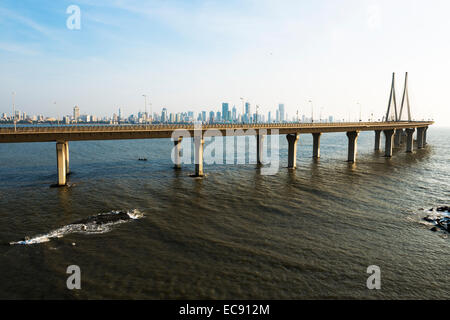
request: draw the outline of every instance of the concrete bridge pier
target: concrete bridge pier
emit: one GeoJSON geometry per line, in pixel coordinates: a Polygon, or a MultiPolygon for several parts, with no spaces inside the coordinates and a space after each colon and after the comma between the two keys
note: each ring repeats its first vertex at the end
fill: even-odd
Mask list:
{"type": "Polygon", "coordinates": [[[418,149],[422,149],[424,146],[424,141],[425,127],[421,127],[417,128],[417,145],[418,149]]]}
{"type": "Polygon", "coordinates": [[[178,170],[181,169],[181,143],[183,138],[182,137],[178,137],[177,139],[173,141],[174,143],[174,169],[178,170]]]}
{"type": "Polygon", "coordinates": [[[194,137],[195,157],[195,172],[194,177],[200,177],[204,176],[203,169],[203,154],[204,140],[203,136],[197,136],[195,137],[194,137]]]}
{"type": "Polygon", "coordinates": [[[423,137],[423,146],[425,147],[427,144],[427,133],[428,127],[425,127],[423,137]]]}
{"type": "Polygon", "coordinates": [[[393,145],[393,141],[396,129],[392,129],[390,130],[384,130],[385,138],[385,157],[392,157],[393,145]]]}
{"type": "Polygon", "coordinates": [[[381,130],[375,130],[375,145],[374,149],[375,151],[379,151],[380,150],[381,134],[381,130]]]}
{"type": "Polygon", "coordinates": [[[294,133],[296,134],[288,134],[286,137],[288,141],[288,168],[293,169],[297,168],[296,167],[297,144],[299,137],[299,133],[294,133]]]}
{"type": "Polygon", "coordinates": [[[65,155],[66,171],[66,175],[69,175],[70,174],[69,165],[69,142],[67,141],[64,143],[65,147],[65,155]]]}
{"type": "Polygon", "coordinates": [[[413,151],[413,138],[415,130],[414,128],[409,128],[405,130],[406,132],[406,152],[408,153],[412,153],[413,151]]]}
{"type": "Polygon", "coordinates": [[[67,160],[66,153],[68,149],[68,146],[67,142],[57,142],[56,145],[57,164],[58,180],[57,186],[65,186],[67,182],[67,167],[68,163],[67,160]]]}
{"type": "Polygon", "coordinates": [[[402,131],[401,137],[400,141],[401,145],[405,144],[407,137],[407,133],[405,128],[405,130],[401,129],[402,131]]]}
{"type": "Polygon", "coordinates": [[[265,135],[258,133],[257,137],[256,135],[257,145],[257,163],[258,165],[262,165],[263,163],[263,155],[264,153],[263,146],[265,135]]]}
{"type": "Polygon", "coordinates": [[[401,141],[402,129],[398,129],[395,131],[394,138],[394,146],[395,148],[399,148],[401,145],[401,141]]]}
{"type": "Polygon", "coordinates": [[[357,140],[359,133],[359,131],[352,131],[346,133],[348,138],[348,162],[352,163],[356,162],[357,144],[357,140]]]}
{"type": "Polygon", "coordinates": [[[316,159],[320,158],[320,140],[322,133],[313,133],[313,158],[316,159]]]}

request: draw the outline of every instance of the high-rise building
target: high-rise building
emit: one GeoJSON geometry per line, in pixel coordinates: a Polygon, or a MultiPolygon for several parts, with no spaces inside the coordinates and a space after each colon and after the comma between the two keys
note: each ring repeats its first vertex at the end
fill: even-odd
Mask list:
{"type": "Polygon", "coordinates": [[[285,108],[284,104],[279,104],[279,121],[281,122],[285,121],[285,108]]]}
{"type": "Polygon", "coordinates": [[[246,119],[248,120],[250,119],[251,111],[251,106],[249,102],[246,102],[245,105],[245,111],[246,119]]]}
{"type": "Polygon", "coordinates": [[[210,111],[209,116],[209,121],[210,123],[214,123],[214,115],[215,115],[214,111],[210,111]]]}
{"type": "Polygon", "coordinates": [[[232,109],[232,119],[230,119],[234,122],[238,121],[237,120],[237,110],[235,104],[232,109]]]}
{"type": "Polygon", "coordinates": [[[222,103],[222,118],[223,122],[225,122],[229,121],[228,116],[229,111],[229,107],[228,103],[222,103]]]}
{"type": "Polygon", "coordinates": [[[167,116],[167,108],[162,108],[161,117],[161,122],[166,122],[168,121],[167,116]]]}
{"type": "Polygon", "coordinates": [[[221,121],[221,113],[219,110],[216,114],[216,120],[217,122],[221,121]]]}
{"type": "Polygon", "coordinates": [[[268,123],[271,123],[272,122],[271,113],[269,110],[268,115],[268,123]]]}
{"type": "Polygon", "coordinates": [[[80,116],[80,110],[78,106],[75,106],[73,109],[73,120],[76,122],[78,122],[78,120],[80,116]]]}

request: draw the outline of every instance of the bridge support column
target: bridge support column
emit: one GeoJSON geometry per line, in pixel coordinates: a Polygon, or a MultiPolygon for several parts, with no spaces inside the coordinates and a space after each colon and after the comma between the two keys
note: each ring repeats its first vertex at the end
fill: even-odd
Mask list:
{"type": "Polygon", "coordinates": [[[401,144],[401,141],[402,129],[397,129],[394,135],[394,146],[395,148],[399,148],[401,144]]]}
{"type": "Polygon", "coordinates": [[[413,137],[415,130],[414,128],[409,128],[405,130],[406,132],[406,152],[408,153],[412,153],[413,151],[413,137]]]}
{"type": "Polygon", "coordinates": [[[417,145],[418,149],[422,149],[424,146],[424,141],[425,127],[421,127],[417,128],[417,145]]]}
{"type": "Polygon", "coordinates": [[[66,171],[66,175],[69,175],[70,172],[69,167],[69,142],[67,141],[64,143],[65,147],[65,157],[66,171]]]}
{"type": "Polygon", "coordinates": [[[196,136],[195,138],[194,136],[195,158],[195,172],[194,176],[197,177],[201,177],[204,175],[203,170],[203,151],[204,141],[203,136],[196,136]]]}
{"type": "Polygon", "coordinates": [[[299,137],[299,133],[294,133],[296,134],[288,134],[286,137],[288,141],[288,168],[293,169],[297,168],[296,167],[297,144],[299,137]]]}
{"type": "Polygon", "coordinates": [[[385,157],[392,157],[393,145],[394,135],[396,130],[394,129],[390,129],[392,130],[384,130],[385,140],[385,157]]]}
{"type": "Polygon", "coordinates": [[[425,147],[427,144],[427,135],[428,127],[425,127],[423,137],[423,146],[425,147]]]}
{"type": "Polygon", "coordinates": [[[263,156],[264,152],[263,151],[264,141],[265,135],[258,133],[257,137],[256,135],[257,145],[257,163],[258,165],[262,165],[263,163],[263,156]]]}
{"type": "Polygon", "coordinates": [[[66,175],[66,164],[67,166],[66,157],[66,147],[65,142],[57,142],[56,146],[57,162],[58,181],[57,185],[60,186],[65,186],[66,184],[67,179],[66,175]]]}
{"type": "Polygon", "coordinates": [[[177,139],[173,141],[174,143],[174,169],[178,170],[181,169],[181,147],[182,137],[178,137],[177,139]]]}
{"type": "Polygon", "coordinates": [[[403,129],[401,130],[402,132],[400,142],[402,146],[406,141],[407,137],[407,135],[406,128],[404,131],[403,129]]]}
{"type": "Polygon", "coordinates": [[[313,158],[317,159],[320,158],[320,140],[322,133],[313,133],[313,158]]]}
{"type": "Polygon", "coordinates": [[[359,133],[358,131],[351,131],[353,132],[348,132],[346,133],[348,138],[348,162],[354,163],[355,161],[356,163],[357,144],[357,140],[359,133]]]}
{"type": "Polygon", "coordinates": [[[375,145],[374,149],[375,151],[379,151],[380,150],[381,134],[381,130],[375,130],[375,145]]]}

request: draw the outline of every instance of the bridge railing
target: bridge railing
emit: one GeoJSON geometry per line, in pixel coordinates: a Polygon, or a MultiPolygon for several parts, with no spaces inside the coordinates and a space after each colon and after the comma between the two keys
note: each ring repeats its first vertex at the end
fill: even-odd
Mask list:
{"type": "MultiPolygon", "coordinates": [[[[11,127],[5,128],[0,128],[0,134],[43,133],[64,133],[87,132],[112,132],[143,131],[170,131],[178,129],[194,130],[195,124],[128,124],[122,125],[84,125],[48,126],[38,126],[18,127],[15,129],[11,127]]],[[[291,123],[262,123],[250,124],[246,123],[224,124],[201,124],[202,130],[213,129],[262,129],[266,128],[275,129],[298,127],[301,128],[315,127],[319,128],[334,127],[362,127],[369,126],[373,127],[380,126],[404,125],[410,123],[413,125],[431,123],[428,121],[414,121],[412,122],[404,121],[398,122],[346,122],[324,123],[319,122],[313,123],[305,123],[301,122],[291,123]]]]}

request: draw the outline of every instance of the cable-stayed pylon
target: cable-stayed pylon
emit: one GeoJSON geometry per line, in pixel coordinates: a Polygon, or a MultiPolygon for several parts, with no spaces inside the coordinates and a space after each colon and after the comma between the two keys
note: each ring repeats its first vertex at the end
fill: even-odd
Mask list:
{"type": "Polygon", "coordinates": [[[402,121],[403,110],[404,108],[404,103],[406,102],[408,114],[408,121],[412,121],[411,116],[410,103],[409,99],[408,86],[408,72],[406,72],[405,77],[405,81],[403,95],[401,104],[400,113],[398,119],[400,121],[402,121]]]}
{"type": "Polygon", "coordinates": [[[391,89],[386,116],[385,121],[397,121],[398,119],[397,108],[395,92],[395,73],[393,73],[392,78],[392,82],[391,89]],[[393,107],[392,109],[392,105],[393,103],[393,107]]]}

